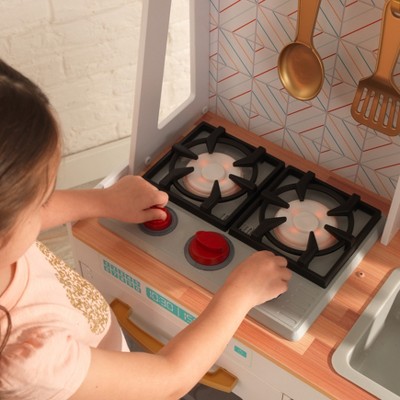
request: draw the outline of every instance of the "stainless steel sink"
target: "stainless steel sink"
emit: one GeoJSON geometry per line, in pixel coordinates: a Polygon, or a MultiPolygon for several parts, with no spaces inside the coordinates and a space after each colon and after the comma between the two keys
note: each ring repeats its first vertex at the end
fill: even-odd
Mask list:
{"type": "Polygon", "coordinates": [[[358,319],[353,327],[334,353],[332,359],[333,366],[337,373],[381,399],[390,400],[400,400],[400,292],[400,269],[396,269],[391,274],[371,302],[358,319]]]}

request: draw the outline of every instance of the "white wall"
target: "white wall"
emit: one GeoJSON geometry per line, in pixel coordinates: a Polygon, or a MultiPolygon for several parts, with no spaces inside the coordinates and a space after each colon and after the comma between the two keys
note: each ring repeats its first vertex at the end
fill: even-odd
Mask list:
{"type": "MultiPolygon", "coordinates": [[[[134,83],[141,16],[141,0],[0,0],[0,13],[2,20],[0,27],[0,56],[7,62],[34,80],[47,94],[58,113],[63,130],[64,142],[64,158],[59,179],[59,187],[76,185],[102,176],[128,158],[129,146],[126,139],[131,133],[134,83]]],[[[179,15],[180,6],[174,8],[178,13],[172,21],[177,31],[181,30],[185,15],[179,15]]],[[[174,104],[174,95],[182,90],[174,84],[169,84],[170,94],[165,104],[174,104]]],[[[181,56],[175,47],[176,57],[172,64],[181,69],[181,56]]]]}

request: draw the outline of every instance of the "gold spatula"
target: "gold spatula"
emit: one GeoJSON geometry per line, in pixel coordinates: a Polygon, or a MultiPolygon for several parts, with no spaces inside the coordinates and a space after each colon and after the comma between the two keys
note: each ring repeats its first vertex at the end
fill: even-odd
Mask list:
{"type": "Polygon", "coordinates": [[[354,119],[358,122],[383,133],[393,136],[400,134],[400,93],[393,81],[392,74],[398,58],[400,46],[400,0],[389,0],[386,4],[383,13],[379,50],[376,68],[374,73],[370,77],[360,80],[357,89],[351,108],[351,113],[354,119]]]}

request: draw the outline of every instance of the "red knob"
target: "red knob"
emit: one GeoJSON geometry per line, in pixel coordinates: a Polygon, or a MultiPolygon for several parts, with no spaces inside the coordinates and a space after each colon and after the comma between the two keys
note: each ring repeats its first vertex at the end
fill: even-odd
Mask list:
{"type": "Polygon", "coordinates": [[[157,207],[165,212],[167,216],[165,220],[159,219],[154,220],[145,222],[144,225],[147,229],[155,231],[161,231],[167,228],[171,225],[172,220],[172,216],[170,212],[169,212],[167,208],[159,207],[157,207]]]}
{"type": "Polygon", "coordinates": [[[225,237],[217,232],[203,231],[198,231],[192,239],[189,245],[189,253],[193,260],[203,265],[210,266],[219,264],[226,260],[229,255],[230,251],[229,243],[225,237]]]}

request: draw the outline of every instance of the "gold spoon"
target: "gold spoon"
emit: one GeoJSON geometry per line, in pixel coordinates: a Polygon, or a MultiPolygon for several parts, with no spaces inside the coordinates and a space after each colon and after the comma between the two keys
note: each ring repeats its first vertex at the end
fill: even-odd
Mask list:
{"type": "Polygon", "coordinates": [[[315,97],[320,91],[322,87],[324,79],[324,67],[320,57],[313,45],[313,33],[320,5],[321,0],[298,0],[298,7],[297,33],[295,41],[284,47],[279,56],[278,61],[278,69],[280,80],[290,95],[300,100],[309,100],[315,97]]]}

